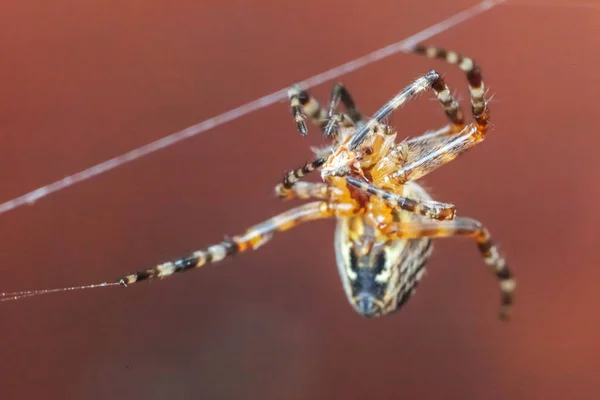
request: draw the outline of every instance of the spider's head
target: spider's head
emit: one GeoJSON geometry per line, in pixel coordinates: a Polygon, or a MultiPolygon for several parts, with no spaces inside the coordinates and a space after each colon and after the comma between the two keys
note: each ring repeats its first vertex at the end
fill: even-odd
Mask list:
{"type": "Polygon", "coordinates": [[[346,145],[340,145],[329,157],[322,167],[321,170],[321,176],[324,181],[328,177],[339,177],[349,175],[353,172],[360,172],[360,165],[358,161],[357,154],[354,152],[349,150],[346,145]]]}
{"type": "Polygon", "coordinates": [[[394,143],[396,132],[386,125],[375,125],[370,132],[354,150],[351,150],[352,136],[348,137],[346,141],[343,143],[331,154],[321,170],[321,175],[323,179],[329,176],[344,176],[352,174],[364,175],[363,171],[370,169],[389,152],[394,143]]]}

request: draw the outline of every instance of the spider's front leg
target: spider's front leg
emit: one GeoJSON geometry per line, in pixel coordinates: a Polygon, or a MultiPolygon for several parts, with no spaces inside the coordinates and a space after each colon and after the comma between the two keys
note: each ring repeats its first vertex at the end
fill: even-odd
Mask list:
{"type": "Polygon", "coordinates": [[[391,206],[403,210],[437,220],[450,220],[454,219],[456,211],[454,205],[430,200],[416,200],[401,196],[381,189],[371,184],[348,175],[345,179],[349,184],[381,199],[391,206]]]}
{"type": "MultiPolygon", "coordinates": [[[[276,185],[275,190],[276,195],[281,198],[291,198],[296,197],[305,198],[298,194],[294,189],[295,185],[299,182],[301,178],[319,168],[326,162],[326,158],[321,157],[309,162],[308,162],[301,167],[293,170],[286,173],[281,183],[276,185]]],[[[313,197],[321,198],[318,195],[313,197]]]]}
{"type": "Polygon", "coordinates": [[[485,263],[492,268],[496,276],[499,280],[501,293],[501,300],[500,319],[508,319],[510,315],[510,309],[513,302],[513,294],[516,284],[504,258],[500,255],[496,246],[492,240],[489,231],[479,222],[471,218],[457,217],[451,221],[441,221],[425,220],[399,223],[394,225],[387,229],[385,233],[392,239],[442,238],[447,237],[462,236],[471,237],[476,243],[485,263]]]}
{"type": "Polygon", "coordinates": [[[348,148],[353,151],[356,150],[374,128],[379,126],[381,122],[385,119],[395,110],[403,105],[410,99],[422,92],[429,89],[440,77],[437,72],[433,70],[412,82],[409,86],[406,87],[389,101],[373,115],[372,119],[360,127],[349,143],[348,148]]]}
{"type": "MultiPolygon", "coordinates": [[[[453,160],[461,154],[480,143],[485,139],[488,123],[488,112],[486,99],[478,97],[483,95],[483,83],[480,70],[473,62],[469,60],[472,69],[467,72],[472,95],[473,115],[476,121],[465,126],[459,132],[455,130],[461,126],[457,121],[452,121],[452,113],[446,110],[447,114],[451,121],[451,125],[441,129],[409,140],[404,143],[408,149],[409,159],[405,165],[391,176],[401,184],[411,180],[416,180],[428,174],[439,167],[453,160]]],[[[439,88],[435,89],[438,99],[442,100],[444,91],[449,94],[447,87],[443,82],[444,89],[439,88]]],[[[439,85],[439,80],[432,85],[439,85]]]]}
{"type": "Polygon", "coordinates": [[[426,142],[418,143],[408,143],[409,155],[414,154],[419,155],[416,157],[410,157],[406,164],[401,168],[389,176],[400,184],[423,177],[441,166],[453,160],[461,154],[484,140],[484,136],[476,124],[469,124],[460,132],[449,136],[445,138],[440,138],[430,145],[426,142]]]}
{"type": "Polygon", "coordinates": [[[257,249],[271,239],[273,233],[288,230],[304,222],[328,218],[332,216],[351,213],[353,205],[349,204],[337,204],[333,205],[323,201],[304,204],[275,216],[250,228],[243,234],[225,240],[218,244],[210,246],[203,250],[196,251],[190,255],[141,271],[128,275],[118,280],[123,286],[154,278],[163,278],[179,272],[184,272],[211,263],[221,261],[225,258],[250,249],[257,249]]]}
{"type": "Polygon", "coordinates": [[[439,79],[432,84],[432,89],[444,109],[446,116],[450,123],[442,128],[432,132],[428,132],[422,135],[404,141],[409,147],[422,146],[434,146],[444,140],[449,136],[461,133],[465,127],[464,114],[457,99],[452,94],[444,79],[440,75],[439,79]]]}
{"type": "Polygon", "coordinates": [[[340,82],[333,87],[331,95],[329,110],[327,111],[321,107],[320,103],[306,90],[302,89],[297,85],[291,87],[288,91],[288,96],[293,116],[298,128],[302,135],[306,135],[308,130],[305,120],[305,116],[309,118],[313,124],[317,126],[322,130],[326,137],[332,137],[338,124],[348,127],[353,126],[362,120],[362,115],[356,107],[354,101],[345,87],[340,82]],[[348,115],[341,113],[333,115],[341,99],[348,112],[348,115]]]}
{"type": "Polygon", "coordinates": [[[318,101],[306,91],[295,85],[288,90],[288,98],[290,102],[291,110],[298,129],[303,136],[307,135],[308,129],[305,121],[305,117],[308,117],[312,123],[324,130],[327,123],[327,114],[326,110],[322,108],[318,101]]]}
{"type": "Polygon", "coordinates": [[[485,86],[480,66],[472,59],[456,52],[430,46],[421,45],[417,45],[411,50],[415,53],[424,55],[430,58],[443,60],[450,64],[458,65],[461,70],[465,73],[468,81],[470,97],[472,108],[472,113],[479,130],[483,135],[487,130],[489,125],[489,117],[488,102],[485,98],[485,86]]]}
{"type": "Polygon", "coordinates": [[[346,127],[358,125],[363,119],[362,113],[358,110],[352,97],[346,87],[339,81],[332,89],[330,97],[330,101],[328,113],[328,122],[325,128],[324,132],[327,137],[331,137],[336,133],[339,123],[346,127]],[[340,99],[347,111],[347,114],[341,113],[333,115],[338,106],[340,99]]]}

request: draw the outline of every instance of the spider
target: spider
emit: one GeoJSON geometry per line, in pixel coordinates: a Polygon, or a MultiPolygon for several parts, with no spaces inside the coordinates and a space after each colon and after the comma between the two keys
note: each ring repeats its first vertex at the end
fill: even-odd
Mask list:
{"type": "Polygon", "coordinates": [[[313,199],[317,200],[291,209],[249,228],[245,233],[230,238],[184,257],[126,276],[117,282],[125,286],[153,278],[162,278],[223,260],[228,257],[251,249],[255,250],[270,240],[274,232],[285,231],[305,222],[336,217],[335,251],[338,270],[347,299],[357,313],[365,317],[382,317],[400,309],[416,290],[432,251],[432,239],[459,236],[470,237],[475,241],[485,263],[491,267],[499,281],[501,294],[500,318],[508,319],[515,284],[504,258],[500,255],[487,229],[478,221],[467,217],[456,217],[454,205],[434,201],[425,189],[415,181],[452,160],[484,139],[489,124],[488,107],[480,68],[472,59],[444,49],[416,45],[411,52],[456,65],[466,73],[474,121],[467,124],[458,102],[440,75],[433,70],[412,82],[367,120],[358,109],[350,93],[341,82],[332,88],[328,109],[323,108],[307,91],[296,85],[290,88],[288,94],[292,115],[301,134],[307,135],[307,118],[333,143],[328,149],[316,149],[316,159],[287,173],[274,190],[280,199],[313,199]],[[397,131],[385,122],[393,111],[418,94],[431,88],[450,122],[439,130],[396,143],[397,131]],[[301,178],[319,169],[323,182],[316,183],[304,182],[301,178]],[[337,112],[340,101],[344,106],[346,113],[337,112]]]}

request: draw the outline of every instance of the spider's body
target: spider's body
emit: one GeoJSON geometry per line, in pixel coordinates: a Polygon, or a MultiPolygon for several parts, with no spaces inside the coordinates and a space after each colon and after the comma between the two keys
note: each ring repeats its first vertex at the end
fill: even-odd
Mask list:
{"type": "MultiPolygon", "coordinates": [[[[425,266],[432,251],[432,240],[427,238],[415,239],[391,239],[378,228],[379,222],[369,210],[378,205],[371,204],[365,209],[365,213],[350,217],[342,217],[338,219],[335,235],[335,245],[336,260],[344,290],[348,300],[357,312],[364,316],[371,317],[382,316],[400,309],[400,307],[414,291],[425,270],[425,266]]],[[[407,183],[404,193],[415,198],[430,199],[428,195],[417,183],[407,183]]],[[[396,222],[419,217],[403,212],[394,215],[390,212],[391,221],[396,222]]]]}
{"type": "Polygon", "coordinates": [[[295,85],[288,93],[294,118],[300,133],[307,134],[306,117],[319,127],[333,141],[329,152],[318,151],[316,160],[286,174],[282,182],[276,186],[276,193],[281,199],[319,199],[287,211],[250,228],[246,232],[183,258],[126,276],[119,282],[129,284],[152,278],[160,278],[219,261],[231,255],[250,249],[256,249],[268,241],[274,232],[287,230],[303,222],[326,218],[336,218],[335,250],[339,272],[346,295],[357,312],[366,317],[382,316],[399,309],[415,290],[432,250],[432,239],[456,236],[470,236],[476,243],[486,264],[492,268],[500,282],[501,294],[501,317],[507,317],[515,284],[504,260],[499,254],[487,230],[477,220],[455,216],[454,205],[435,201],[415,181],[455,158],[484,139],[488,126],[488,109],[481,71],[474,61],[457,53],[431,47],[416,46],[413,52],[440,59],[459,66],[466,74],[469,86],[474,123],[465,124],[463,113],[442,77],[434,71],[429,72],[401,91],[369,119],[363,117],[346,88],[341,84],[334,85],[327,111],[308,92],[295,85]],[[384,122],[389,115],[409,99],[426,90],[432,90],[444,108],[449,124],[441,129],[397,143],[395,130],[384,122]],[[302,177],[320,168],[322,183],[303,182],[302,177]],[[344,104],[347,113],[336,113],[339,101],[344,104]]]}
{"type": "Polygon", "coordinates": [[[347,151],[356,132],[355,128],[342,128],[333,145],[335,149],[321,168],[321,174],[328,187],[330,202],[338,204],[352,204],[353,216],[338,216],[334,243],[337,266],[347,299],[358,313],[367,317],[383,316],[399,309],[414,291],[423,274],[433,248],[432,242],[429,238],[413,239],[390,239],[384,230],[393,224],[425,218],[406,211],[400,211],[378,196],[374,196],[354,186],[348,185],[345,175],[358,177],[376,187],[383,187],[406,198],[434,202],[429,194],[415,182],[400,183],[390,178],[390,174],[402,168],[409,156],[407,143],[395,144],[396,132],[386,125],[378,125],[371,136],[362,143],[359,150],[355,152],[347,151]]]}

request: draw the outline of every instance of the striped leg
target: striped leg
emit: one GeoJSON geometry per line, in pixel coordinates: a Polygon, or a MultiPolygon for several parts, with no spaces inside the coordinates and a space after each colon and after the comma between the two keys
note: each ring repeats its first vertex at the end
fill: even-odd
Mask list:
{"type": "Polygon", "coordinates": [[[284,188],[282,184],[278,184],[275,189],[277,196],[283,199],[288,200],[296,198],[297,199],[311,199],[311,198],[324,200],[328,199],[328,186],[324,183],[315,183],[298,181],[289,189],[284,188]]]}
{"type": "Polygon", "coordinates": [[[394,239],[439,238],[459,236],[463,236],[470,237],[474,239],[483,258],[486,264],[492,268],[500,283],[501,297],[500,319],[508,319],[510,315],[510,309],[513,302],[513,294],[516,284],[504,258],[501,257],[487,229],[479,222],[469,218],[461,217],[457,217],[451,221],[440,221],[424,220],[416,222],[401,223],[396,225],[385,233],[394,239]]]}
{"type": "Polygon", "coordinates": [[[472,107],[472,113],[480,131],[484,134],[487,129],[489,124],[489,111],[487,106],[487,102],[485,98],[485,87],[480,67],[474,60],[455,52],[429,46],[417,45],[412,50],[414,53],[424,55],[430,58],[443,60],[451,64],[458,65],[466,74],[469,85],[470,96],[472,107]]]}
{"type": "Polygon", "coordinates": [[[128,275],[117,281],[123,285],[127,285],[154,278],[163,278],[179,272],[184,272],[211,263],[215,263],[235,254],[251,249],[256,249],[270,240],[274,232],[288,230],[301,223],[331,217],[336,211],[325,202],[313,202],[291,209],[250,228],[243,234],[208,247],[204,250],[200,250],[174,261],[166,262],[155,267],[128,275]]]}
{"type": "Polygon", "coordinates": [[[281,198],[288,198],[289,196],[293,196],[293,191],[292,189],[301,178],[319,168],[326,162],[326,158],[322,157],[307,163],[301,167],[286,173],[281,183],[275,186],[275,191],[276,195],[281,198]]]}
{"type": "Polygon", "coordinates": [[[356,125],[364,119],[361,113],[357,108],[353,99],[349,92],[341,82],[338,82],[333,88],[331,93],[328,114],[328,122],[324,132],[327,137],[330,137],[334,135],[339,124],[347,127],[356,125]],[[334,111],[337,109],[340,99],[347,111],[347,114],[340,113],[334,115],[334,111]]]}
{"type": "Polygon", "coordinates": [[[455,133],[460,132],[464,127],[464,115],[459,103],[452,94],[444,79],[441,76],[437,81],[433,83],[432,88],[437,98],[441,103],[444,109],[445,113],[451,124],[452,130],[455,133]]]}
{"type": "Polygon", "coordinates": [[[414,81],[413,83],[406,87],[375,113],[371,120],[358,129],[356,133],[353,137],[349,145],[349,149],[352,151],[356,150],[374,128],[376,127],[394,111],[416,95],[430,88],[440,77],[435,71],[430,71],[430,72],[414,81]]]}
{"type": "Polygon", "coordinates": [[[292,113],[298,129],[304,137],[308,131],[305,121],[305,117],[308,117],[312,123],[324,130],[327,123],[327,111],[320,106],[319,102],[306,91],[295,85],[288,90],[288,98],[290,102],[292,113]]]}
{"type": "Polygon", "coordinates": [[[443,203],[430,200],[423,200],[419,201],[408,198],[380,189],[373,185],[350,176],[346,176],[346,180],[349,184],[358,188],[370,194],[378,197],[383,200],[391,206],[436,220],[452,220],[455,215],[455,207],[451,204],[443,203]]]}

